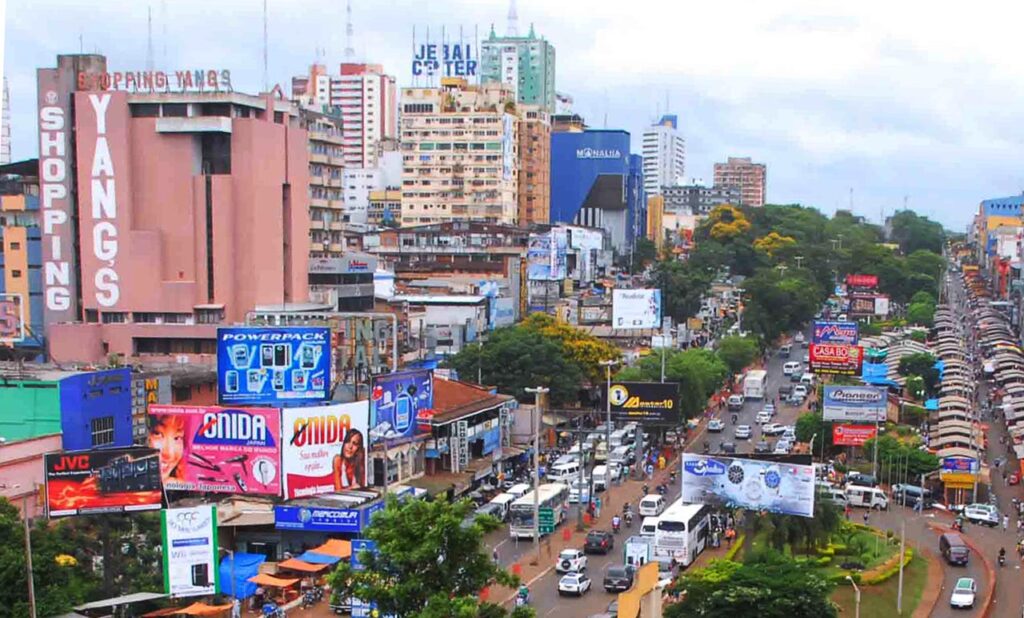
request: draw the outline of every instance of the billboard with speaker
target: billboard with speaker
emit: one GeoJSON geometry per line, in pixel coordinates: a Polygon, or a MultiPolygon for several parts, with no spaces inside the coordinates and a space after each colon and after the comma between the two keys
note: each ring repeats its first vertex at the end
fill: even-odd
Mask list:
{"type": "Polygon", "coordinates": [[[162,491],[158,451],[145,448],[125,448],[51,453],[44,455],[47,512],[51,517],[158,510],[162,505],[162,491]]]}

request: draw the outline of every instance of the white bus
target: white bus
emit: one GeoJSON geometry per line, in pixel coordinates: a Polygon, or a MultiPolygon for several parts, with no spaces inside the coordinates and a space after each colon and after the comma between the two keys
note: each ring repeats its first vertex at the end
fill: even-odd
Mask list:
{"type": "MultiPolygon", "coordinates": [[[[514,538],[532,538],[534,533],[533,511],[534,507],[534,490],[525,494],[512,503],[509,513],[509,522],[510,536],[514,538]]],[[[554,512],[555,523],[556,527],[567,519],[569,506],[568,501],[570,489],[568,485],[559,483],[540,484],[538,491],[539,509],[551,508],[554,512]]]]}
{"type": "Polygon", "coordinates": [[[698,504],[683,504],[681,498],[668,507],[659,517],[654,539],[654,557],[661,562],[669,562],[674,558],[677,563],[684,567],[690,565],[705,548],[710,534],[710,506],[698,504]]]}

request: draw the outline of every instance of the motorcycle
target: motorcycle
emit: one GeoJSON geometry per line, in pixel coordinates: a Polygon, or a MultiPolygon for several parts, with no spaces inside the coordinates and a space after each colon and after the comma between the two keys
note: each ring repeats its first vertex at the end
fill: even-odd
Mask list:
{"type": "Polygon", "coordinates": [[[1003,567],[1005,564],[1005,556],[1003,555],[999,555],[998,558],[998,562],[1000,567],[1003,567]]]}
{"type": "Polygon", "coordinates": [[[262,611],[264,618],[285,618],[285,612],[276,603],[268,602],[262,606],[262,611]]]}
{"type": "Polygon", "coordinates": [[[612,529],[614,534],[618,534],[620,531],[621,527],[621,523],[619,519],[615,517],[612,521],[612,529]]]}
{"type": "Polygon", "coordinates": [[[632,527],[633,521],[633,517],[632,512],[627,512],[625,516],[625,519],[627,527],[632,527]]]}
{"type": "Polygon", "coordinates": [[[517,595],[515,599],[515,603],[516,607],[520,607],[525,606],[529,604],[529,589],[525,586],[521,586],[518,591],[517,595]]]}
{"type": "Polygon", "coordinates": [[[308,590],[303,594],[303,598],[301,604],[301,608],[304,609],[311,607],[317,603],[316,593],[312,590],[308,590]]]}

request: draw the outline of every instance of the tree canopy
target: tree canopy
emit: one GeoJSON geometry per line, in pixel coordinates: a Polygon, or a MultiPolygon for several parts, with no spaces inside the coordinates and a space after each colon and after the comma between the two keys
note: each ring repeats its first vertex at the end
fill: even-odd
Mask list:
{"type": "MultiPolygon", "coordinates": [[[[679,382],[681,420],[694,417],[703,410],[710,396],[724,384],[729,372],[727,366],[715,352],[699,348],[693,348],[685,350],[665,350],[665,368],[666,382],[679,382]]],[[[660,381],[661,349],[641,359],[636,365],[624,368],[616,375],[616,379],[635,381],[660,381]]]]}
{"type": "Polygon", "coordinates": [[[759,349],[757,341],[751,338],[738,336],[729,336],[720,340],[716,352],[718,356],[726,365],[732,374],[738,374],[746,367],[751,364],[758,355],[759,349]]]}

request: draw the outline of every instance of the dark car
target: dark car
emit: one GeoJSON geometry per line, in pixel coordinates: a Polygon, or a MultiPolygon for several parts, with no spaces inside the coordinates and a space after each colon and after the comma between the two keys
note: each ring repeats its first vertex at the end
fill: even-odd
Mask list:
{"type": "Polygon", "coordinates": [[[771,447],[769,443],[765,439],[757,442],[754,448],[754,453],[771,453],[771,447]]]}
{"type": "Polygon", "coordinates": [[[857,472],[850,472],[847,476],[846,483],[864,487],[875,487],[878,485],[878,481],[874,476],[857,472]]]}
{"type": "Polygon", "coordinates": [[[611,566],[605,574],[603,583],[604,587],[607,592],[617,592],[629,590],[633,583],[633,571],[631,567],[627,566],[611,566]]]}
{"type": "Polygon", "coordinates": [[[796,371],[791,374],[790,375],[790,382],[796,383],[801,381],[800,380],[803,374],[800,372],[796,371]]]}
{"type": "Polygon", "coordinates": [[[731,442],[722,442],[719,446],[719,452],[721,453],[736,454],[736,447],[735,443],[731,442]]]}
{"type": "Polygon", "coordinates": [[[793,386],[789,384],[784,384],[779,386],[778,390],[778,394],[780,398],[787,398],[791,395],[793,390],[793,386]]]}
{"type": "Polygon", "coordinates": [[[592,530],[586,536],[584,548],[584,552],[588,554],[596,553],[607,554],[612,550],[614,543],[614,538],[610,532],[597,530],[592,530]]]}

